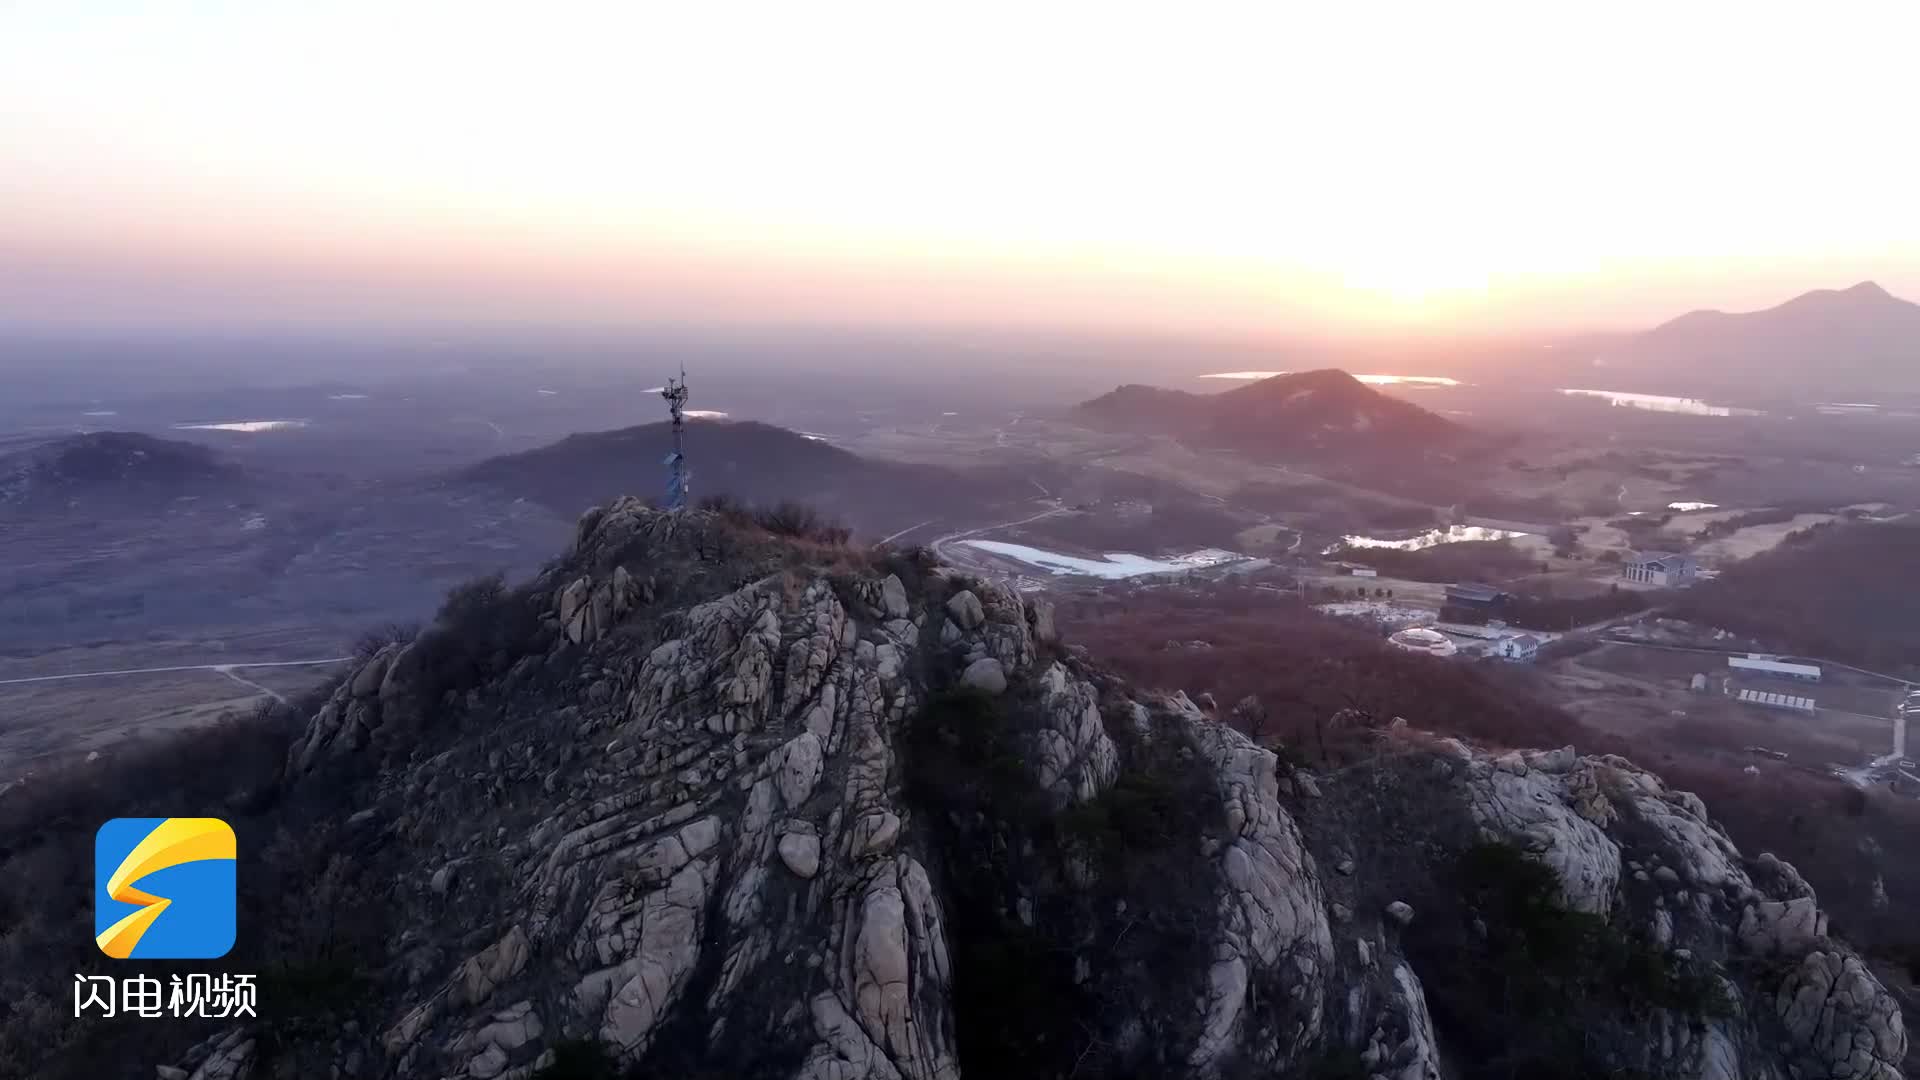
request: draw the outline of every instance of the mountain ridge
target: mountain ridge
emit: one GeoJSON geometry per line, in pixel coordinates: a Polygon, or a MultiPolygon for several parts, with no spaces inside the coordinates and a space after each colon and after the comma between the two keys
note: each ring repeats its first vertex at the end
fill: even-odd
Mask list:
{"type": "MultiPolygon", "coordinates": [[[[1318,763],[1258,745],[1178,692],[1136,688],[1061,641],[1049,602],[906,552],[822,549],[699,510],[666,514],[626,497],[583,514],[570,547],[522,586],[481,580],[453,592],[431,625],[369,640],[339,681],[289,711],[271,782],[229,793],[232,773],[186,764],[197,795],[170,810],[229,817],[255,861],[241,884],[247,930],[227,963],[266,972],[258,1015],[186,1027],[69,1024],[62,1008],[0,1016],[0,1051],[53,1046],[66,1058],[21,1062],[36,1077],[97,1077],[143,1061],[167,1077],[466,1076],[487,1080],[676,1076],[784,1080],[958,1080],[962,1077],[1381,1078],[1620,1075],[1898,1080],[1907,1042],[1895,999],[1827,925],[1811,889],[1789,864],[1737,851],[1699,800],[1622,757],[1488,749],[1353,715],[1334,717],[1358,756],[1318,763]]],[[[55,971],[98,969],[84,903],[54,903],[24,932],[55,971]]],[[[91,889],[90,864],[74,853],[50,898],[91,889]]],[[[142,791],[86,786],[85,821],[142,791]]],[[[40,874],[66,850],[41,838],[40,874]]],[[[270,753],[272,728],[246,735],[270,753]]]]}
{"type": "Polygon", "coordinates": [[[1667,374],[1683,371],[1689,378],[1743,380],[1763,389],[1804,392],[1850,390],[1920,390],[1920,305],[1895,296],[1873,281],[1864,281],[1847,288],[1811,290],[1764,309],[1740,312],[1705,309],[1692,311],[1618,342],[1600,354],[1604,367],[1667,374]]]}
{"type": "Polygon", "coordinates": [[[1238,451],[1269,458],[1392,457],[1458,445],[1470,434],[1459,425],[1413,404],[1369,388],[1344,370],[1331,368],[1272,376],[1221,393],[1205,394],[1132,384],[1076,405],[1071,415],[1101,429],[1168,435],[1203,446],[1238,451]]]}
{"type": "MultiPolygon", "coordinates": [[[[947,518],[958,512],[982,512],[1019,503],[1033,473],[1050,480],[1056,467],[1040,464],[956,468],[873,459],[781,427],[749,420],[701,420],[688,424],[684,438],[695,500],[717,495],[756,505],[771,505],[803,492],[807,504],[867,535],[883,535],[930,518],[947,518]]],[[[634,488],[636,479],[656,475],[665,486],[660,463],[672,445],[672,426],[664,422],[598,432],[578,433],[535,449],[488,459],[450,474],[452,482],[479,484],[544,505],[569,520],[586,507],[604,503],[634,488]]]]}
{"type": "Polygon", "coordinates": [[[410,1074],[535,1077],[571,1038],[649,1072],[820,1080],[1026,1075],[1314,1076],[1332,1063],[1394,1080],[1482,1074],[1506,1061],[1706,1077],[1783,1074],[1895,1080],[1906,1045],[1895,1002],[1828,929],[1804,880],[1778,859],[1743,859],[1694,798],[1623,759],[1563,750],[1497,753],[1389,729],[1385,753],[1355,773],[1287,765],[1185,698],[1130,688],[1062,647],[1046,602],[909,556],[795,563],[787,544],[703,513],[662,514],[626,498],[582,517],[574,548],[522,590],[455,604],[422,636],[385,645],[340,683],[287,755],[290,784],[389,793],[353,816],[395,846],[368,873],[399,875],[392,895],[419,942],[443,941],[417,980],[382,975],[386,1005],[366,1033],[281,1047],[317,1070],[363,1043],[410,1074]],[[1532,988],[1479,1019],[1484,949],[1540,949],[1509,975],[1532,988]],[[477,675],[446,666],[446,650],[476,632],[495,655],[477,675]]]}
{"type": "Polygon", "coordinates": [[[1696,316],[1729,316],[1758,315],[1785,310],[1816,308],[1838,302],[1855,302],[1878,303],[1889,301],[1905,304],[1911,303],[1896,297],[1877,282],[1866,280],[1844,288],[1825,288],[1809,290],[1768,307],[1741,311],[1732,311],[1716,308],[1695,309],[1653,328],[1653,332],[1678,321],[1696,316]]]}
{"type": "Polygon", "coordinates": [[[0,504],[46,508],[110,500],[114,506],[145,505],[181,497],[212,493],[235,494],[250,482],[245,470],[203,445],[127,431],[101,431],[54,438],[0,455],[0,504]]]}

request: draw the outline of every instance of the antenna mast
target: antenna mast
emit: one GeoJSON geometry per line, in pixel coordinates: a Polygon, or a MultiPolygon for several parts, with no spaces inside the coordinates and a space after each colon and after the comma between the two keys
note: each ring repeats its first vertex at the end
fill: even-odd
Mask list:
{"type": "Polygon", "coordinates": [[[684,427],[684,409],[689,397],[684,366],[678,380],[670,379],[660,393],[669,405],[672,420],[673,450],[664,461],[669,471],[665,502],[666,509],[676,511],[686,508],[691,471],[687,467],[682,442],[684,427]]]}

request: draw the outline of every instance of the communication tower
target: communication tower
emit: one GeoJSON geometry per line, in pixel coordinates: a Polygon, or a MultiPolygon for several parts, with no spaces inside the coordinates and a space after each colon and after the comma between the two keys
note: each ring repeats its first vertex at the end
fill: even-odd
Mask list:
{"type": "Polygon", "coordinates": [[[691,475],[683,451],[684,409],[689,397],[684,367],[678,380],[670,379],[660,393],[669,405],[672,421],[673,449],[664,462],[668,467],[668,478],[665,501],[667,510],[680,510],[686,508],[691,475]]]}

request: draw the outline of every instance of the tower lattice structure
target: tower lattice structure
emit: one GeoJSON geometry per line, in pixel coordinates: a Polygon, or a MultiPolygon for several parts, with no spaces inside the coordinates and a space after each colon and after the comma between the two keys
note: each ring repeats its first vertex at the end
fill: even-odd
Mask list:
{"type": "Polygon", "coordinates": [[[690,482],[690,474],[683,448],[684,412],[689,393],[683,368],[678,380],[670,379],[660,393],[669,405],[672,421],[673,449],[664,462],[669,469],[664,507],[669,510],[682,510],[687,505],[690,482]]]}

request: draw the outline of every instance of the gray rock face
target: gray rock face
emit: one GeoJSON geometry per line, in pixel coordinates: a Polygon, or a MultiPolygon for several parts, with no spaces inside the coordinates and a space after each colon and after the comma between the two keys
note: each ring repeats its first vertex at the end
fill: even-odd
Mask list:
{"type": "Polygon", "coordinates": [[[1560,881],[1564,900],[1571,909],[1605,915],[1612,907],[1621,869],[1618,848],[1609,841],[1596,819],[1604,819],[1606,813],[1571,796],[1566,774],[1556,774],[1530,769],[1516,751],[1489,762],[1475,760],[1468,766],[1467,785],[1472,813],[1487,835],[1517,842],[1553,869],[1560,881]]]}
{"type": "Polygon", "coordinates": [[[378,697],[383,705],[406,695],[417,672],[417,651],[413,643],[408,643],[397,650],[388,663],[378,690],[378,697]]]}
{"type": "Polygon", "coordinates": [[[781,838],[777,849],[786,867],[797,876],[804,879],[812,879],[819,870],[820,858],[819,840],[811,834],[789,833],[781,838]]]}
{"type": "Polygon", "coordinates": [[[1785,901],[1761,900],[1750,903],[1743,912],[1738,931],[1739,942],[1749,951],[1762,954],[1802,955],[1816,947],[1826,935],[1826,918],[1817,908],[1814,898],[1808,896],[1785,901]]]}
{"type": "Polygon", "coordinates": [[[568,639],[577,644],[590,644],[606,634],[637,605],[650,599],[653,591],[651,583],[641,584],[623,567],[618,567],[607,578],[596,585],[592,577],[582,576],[561,589],[554,601],[561,625],[568,639]]]}
{"type": "Polygon", "coordinates": [[[399,649],[399,645],[389,645],[383,648],[364,665],[353,677],[350,684],[350,693],[357,698],[376,697],[385,678],[387,668],[393,656],[399,649]]]}
{"type": "Polygon", "coordinates": [[[1800,1055],[1797,1063],[1805,1075],[1827,1078],[1866,1078],[1870,1080],[1898,1080],[1908,1045],[1898,1004],[1856,957],[1823,951],[1810,953],[1779,990],[1774,1007],[1800,1055]]]}
{"type": "Polygon", "coordinates": [[[1058,641],[1058,634],[1055,624],[1055,608],[1053,602],[1043,599],[1037,599],[1030,602],[1028,606],[1030,624],[1034,640],[1047,644],[1052,644],[1058,641]]]}
{"type": "Polygon", "coordinates": [[[796,809],[806,802],[823,771],[823,753],[820,739],[813,731],[803,731],[781,747],[775,754],[776,781],[785,806],[796,809]]]}
{"type": "Polygon", "coordinates": [[[992,696],[998,696],[1007,690],[1007,679],[1003,666],[999,660],[991,657],[984,657],[969,664],[962,674],[960,679],[961,685],[992,696]]]}
{"type": "MultiPolygon", "coordinates": [[[[1182,694],[1164,700],[1135,692],[1076,658],[1053,663],[1051,613],[993,582],[973,582],[928,611],[911,598],[945,595],[952,583],[796,570],[783,553],[746,573],[710,571],[700,511],[661,515],[625,499],[583,519],[575,560],[540,579],[566,639],[533,660],[561,689],[531,702],[483,686],[484,724],[441,716],[415,737],[444,739],[384,752],[397,711],[417,704],[410,646],[385,649],[317,710],[287,759],[294,780],[334,755],[386,754],[368,790],[380,809],[357,834],[398,848],[419,872],[392,885],[416,917],[392,947],[419,976],[378,1003],[388,1018],[371,1033],[340,1033],[314,1075],[530,1079],[562,1040],[596,1039],[625,1063],[653,1070],[670,1051],[746,1072],[774,1059],[795,1080],[959,1080],[954,965],[971,962],[948,928],[981,912],[956,905],[956,867],[988,871],[1003,921],[1038,939],[1062,932],[1058,910],[1099,911],[1080,938],[1046,939],[1039,956],[1066,956],[1073,984],[1094,991],[1116,975],[1104,954],[1160,896],[1105,869],[1074,828],[1170,781],[1138,772],[1164,760],[1190,769],[1207,824],[1176,838],[1195,869],[1176,922],[1192,940],[1150,975],[1178,992],[1178,1004],[1150,1014],[1134,1000],[1102,1001],[1102,1035],[1083,1055],[1088,1080],[1147,1065],[1192,1076],[1293,1075],[1336,1052],[1358,1057],[1373,1078],[1435,1080],[1449,1073],[1427,993],[1447,981],[1416,969],[1403,944],[1445,918],[1436,882],[1389,877],[1375,848],[1442,844],[1438,838],[1340,833],[1340,807],[1394,789],[1363,768],[1288,773],[1285,799],[1276,755],[1210,718],[1182,694]],[[1043,872],[1029,840],[970,821],[1010,807],[952,814],[918,797],[908,781],[930,692],[923,670],[985,690],[1008,723],[994,782],[1019,785],[1020,813],[1051,814],[1069,857],[1043,872]],[[709,581],[695,601],[610,635],[650,595],[636,576],[609,561],[616,550],[674,581],[709,581]],[[981,829],[978,848],[942,847],[956,826],[981,829]]],[[[1564,902],[1726,974],[1732,1014],[1705,1022],[1674,1014],[1650,1037],[1658,1076],[1897,1079],[1907,1043],[1896,1001],[1828,930],[1812,893],[1786,863],[1743,860],[1694,799],[1619,758],[1582,758],[1569,749],[1491,755],[1455,740],[1420,750],[1419,767],[1464,835],[1516,843],[1555,872],[1564,902]],[[1738,981],[1734,951],[1775,955],[1782,985],[1738,981]]],[[[248,1067],[254,1046],[245,1032],[190,1066],[210,1080],[248,1067]]],[[[1056,1037],[1078,1048],[1089,1034],[1064,1013],[1056,1037]]]]}
{"type": "Polygon", "coordinates": [[[897,575],[889,574],[882,583],[881,590],[884,613],[888,619],[904,619],[910,617],[912,611],[904,584],[897,575]]]}
{"type": "Polygon", "coordinates": [[[1043,712],[1032,762],[1038,785],[1052,794],[1057,805],[1089,800],[1112,784],[1118,769],[1118,753],[1106,731],[1099,708],[1097,691],[1056,662],[1037,679],[1042,695],[1043,712]]]}
{"type": "Polygon", "coordinates": [[[1293,1049],[1316,1042],[1321,1034],[1322,1011],[1316,1004],[1294,1017],[1286,1046],[1247,1045],[1248,1013],[1259,977],[1286,968],[1303,1001],[1319,1001],[1332,970],[1333,949],[1326,904],[1313,861],[1294,821],[1279,804],[1275,756],[1231,729],[1202,719],[1191,728],[1191,737],[1213,769],[1226,820],[1226,843],[1217,857],[1224,886],[1220,899],[1221,929],[1214,945],[1202,1035],[1187,1059],[1194,1068],[1209,1073],[1232,1052],[1252,1053],[1255,1060],[1279,1065],[1293,1049]]]}
{"type": "Polygon", "coordinates": [[[1896,1001],[1856,958],[1827,936],[1827,921],[1805,880],[1789,865],[1766,853],[1754,860],[1752,875],[1732,842],[1709,820],[1703,801],[1691,793],[1669,790],[1659,778],[1618,757],[1571,758],[1556,752],[1549,768],[1513,769],[1512,755],[1491,762],[1470,753],[1464,762],[1469,806],[1484,835],[1518,842],[1556,870],[1569,908],[1620,917],[1626,893],[1620,874],[1624,862],[1642,866],[1630,878],[1664,892],[1656,907],[1644,915],[1645,936],[1678,955],[1738,950],[1804,959],[1777,994],[1724,982],[1727,993],[1750,1011],[1775,1013],[1790,1037],[1783,1047],[1768,1046],[1757,1033],[1715,1024],[1702,1039],[1677,1033],[1667,1048],[1669,1061],[1691,1061],[1699,1076],[1774,1075],[1757,1062],[1782,1050],[1797,1076],[1896,1078],[1908,1047],[1896,1001]]]}
{"type": "Polygon", "coordinates": [[[953,595],[947,602],[947,610],[961,631],[973,631],[981,626],[985,619],[983,607],[977,595],[970,590],[961,590],[953,595]]]}
{"type": "Polygon", "coordinates": [[[1396,1080],[1441,1080],[1440,1057],[1422,984],[1410,967],[1403,963],[1395,966],[1392,973],[1392,992],[1389,997],[1388,1021],[1399,1034],[1397,1039],[1386,1023],[1375,1028],[1360,1059],[1373,1076],[1396,1080]]]}

